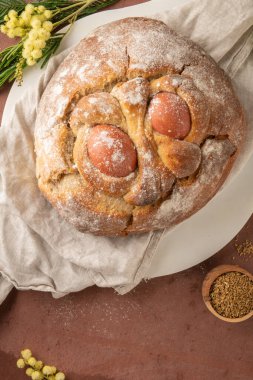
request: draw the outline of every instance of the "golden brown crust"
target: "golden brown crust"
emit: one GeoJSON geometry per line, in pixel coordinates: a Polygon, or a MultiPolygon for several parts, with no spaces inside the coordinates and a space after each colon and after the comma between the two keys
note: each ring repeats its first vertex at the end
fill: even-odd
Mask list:
{"type": "Polygon", "coordinates": [[[143,232],[173,226],[193,214],[212,198],[226,178],[239,151],[245,131],[242,109],[235,95],[229,79],[210,57],[194,43],[179,36],[164,24],[156,20],[141,18],[129,18],[100,27],[91,35],[81,41],[60,66],[45,90],[39,107],[35,132],[35,144],[37,156],[37,174],[39,186],[44,195],[59,211],[62,216],[80,230],[102,235],[114,236],[137,232],[143,232]],[[87,150],[87,141],[90,129],[97,124],[108,124],[115,125],[129,135],[135,146],[138,157],[138,169],[127,177],[119,178],[106,176],[91,164],[87,150]],[[152,97],[160,91],[174,92],[184,99],[189,108],[191,117],[191,130],[184,140],[176,140],[155,132],[151,126],[149,104],[152,97]]]}

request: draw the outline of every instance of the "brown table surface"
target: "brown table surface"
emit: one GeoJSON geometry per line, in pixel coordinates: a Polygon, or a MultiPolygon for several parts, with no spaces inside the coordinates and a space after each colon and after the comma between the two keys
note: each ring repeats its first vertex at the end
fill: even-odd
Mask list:
{"type": "MultiPolygon", "coordinates": [[[[253,272],[253,258],[247,259],[240,257],[235,248],[235,239],[218,253],[200,265],[180,273],[151,280],[141,284],[129,294],[122,296],[117,295],[112,289],[101,289],[96,287],[56,300],[48,293],[13,291],[0,308],[0,379],[5,380],[27,380],[23,370],[18,370],[15,366],[16,359],[21,348],[28,347],[42,360],[55,365],[66,372],[69,380],[190,380],[253,380],[253,319],[239,324],[228,324],[217,319],[209,313],[202,301],[201,292],[202,281],[208,270],[221,263],[238,264],[253,272]]],[[[238,242],[253,239],[253,216],[237,236],[238,242]]],[[[0,93],[0,115],[1,115],[10,86],[6,86],[0,93]]],[[[137,0],[122,0],[116,5],[119,7],[142,2],[137,0]]],[[[9,43],[1,34],[0,41],[1,49],[9,43]]]]}

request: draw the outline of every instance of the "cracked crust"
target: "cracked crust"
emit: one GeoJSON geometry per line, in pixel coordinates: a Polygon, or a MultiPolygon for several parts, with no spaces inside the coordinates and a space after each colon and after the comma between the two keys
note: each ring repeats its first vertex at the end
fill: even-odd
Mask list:
{"type": "Polygon", "coordinates": [[[245,127],[242,110],[227,76],[203,50],[191,41],[179,36],[160,21],[142,18],[128,18],[102,26],[80,42],[59,67],[44,92],[39,108],[35,127],[36,169],[39,187],[43,194],[65,219],[81,231],[110,236],[122,235],[170,227],[190,216],[206,204],[215,194],[227,176],[240,149],[244,137],[245,127]],[[135,145],[138,157],[138,169],[128,177],[120,178],[110,177],[103,174],[91,164],[87,151],[87,141],[90,129],[96,124],[113,124],[129,135],[135,145]],[[183,98],[189,107],[191,118],[191,130],[184,140],[174,140],[152,130],[149,112],[149,103],[153,96],[160,91],[174,92],[183,98]]]}

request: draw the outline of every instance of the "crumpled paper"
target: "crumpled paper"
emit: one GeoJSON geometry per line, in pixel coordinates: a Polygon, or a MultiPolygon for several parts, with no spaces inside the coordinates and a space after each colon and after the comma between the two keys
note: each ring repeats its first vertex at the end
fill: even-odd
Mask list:
{"type": "MultiPolygon", "coordinates": [[[[67,53],[66,51],[51,60],[46,71],[41,77],[36,88],[28,92],[15,106],[15,113],[9,116],[9,123],[0,128],[0,245],[0,304],[14,286],[19,289],[31,289],[52,292],[53,296],[57,297],[86,288],[95,284],[102,287],[113,287],[118,293],[123,294],[134,288],[145,276],[151,263],[155,250],[163,231],[135,236],[116,238],[96,237],[88,233],[82,234],[64,221],[39,192],[35,175],[35,157],[33,141],[34,122],[38,105],[42,92],[52,75],[67,53]]],[[[234,79],[240,99],[244,105],[251,127],[248,134],[247,145],[241,158],[226,184],[226,187],[246,162],[252,152],[253,132],[253,116],[250,110],[253,93],[252,71],[253,63],[252,49],[253,43],[252,33],[253,17],[253,8],[250,0],[237,1],[232,0],[221,3],[217,0],[211,2],[194,0],[171,11],[153,16],[161,19],[180,33],[191,38],[209,52],[234,79]]]]}

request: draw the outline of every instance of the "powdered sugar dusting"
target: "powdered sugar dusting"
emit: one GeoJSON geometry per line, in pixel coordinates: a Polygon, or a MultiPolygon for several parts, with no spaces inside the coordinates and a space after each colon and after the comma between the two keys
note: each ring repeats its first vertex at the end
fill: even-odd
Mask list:
{"type": "Polygon", "coordinates": [[[83,186],[86,187],[85,182],[79,180],[78,175],[73,175],[70,177],[64,177],[64,188],[60,190],[62,199],[56,202],[56,207],[63,218],[67,219],[72,224],[79,227],[82,231],[100,232],[103,229],[109,231],[116,227],[116,230],[125,230],[129,216],[129,210],[126,209],[125,214],[122,211],[122,218],[118,219],[114,215],[107,212],[102,212],[101,209],[99,218],[95,206],[102,205],[105,198],[116,208],[120,209],[122,201],[103,195],[99,192],[91,194],[87,191],[83,194],[83,186]],[[80,207],[80,203],[89,205],[89,207],[80,207]],[[74,183],[75,187],[72,187],[74,183]]]}
{"type": "Polygon", "coordinates": [[[125,155],[122,154],[122,151],[118,150],[114,151],[111,157],[112,162],[115,163],[120,163],[124,162],[126,158],[125,155]]]}
{"type": "Polygon", "coordinates": [[[136,78],[134,79],[129,81],[122,86],[122,89],[119,89],[120,93],[120,100],[124,102],[134,106],[138,105],[142,106],[146,104],[147,98],[147,82],[145,81],[141,78],[136,78]]]}
{"type": "Polygon", "coordinates": [[[177,87],[179,87],[182,83],[183,80],[182,77],[173,77],[171,82],[172,84],[172,86],[177,87]]]}
{"type": "Polygon", "coordinates": [[[198,175],[198,180],[196,180],[189,186],[176,186],[169,200],[165,201],[161,206],[156,217],[157,222],[161,219],[170,220],[171,224],[179,218],[193,211],[198,199],[198,203],[207,201],[206,194],[211,198],[216,191],[218,181],[227,167],[228,160],[234,151],[233,145],[227,140],[223,140],[207,139],[202,148],[202,164],[201,169],[198,175]]]}
{"type": "Polygon", "coordinates": [[[121,141],[116,138],[111,137],[111,135],[108,130],[103,130],[105,131],[100,132],[99,138],[94,145],[95,146],[103,146],[107,148],[107,149],[111,149],[113,147],[117,149],[122,149],[123,146],[121,141]]]}
{"type": "Polygon", "coordinates": [[[69,68],[66,68],[62,70],[59,72],[59,78],[63,78],[67,76],[69,74],[70,70],[69,68]]]}
{"type": "Polygon", "coordinates": [[[102,96],[98,97],[95,95],[94,97],[90,96],[88,101],[89,101],[90,104],[95,105],[96,105],[98,112],[100,112],[104,114],[109,114],[114,112],[114,108],[110,103],[106,101],[108,99],[106,99],[102,96]]]}
{"type": "Polygon", "coordinates": [[[55,85],[53,89],[53,92],[55,96],[59,95],[61,94],[63,90],[63,86],[59,83],[55,85]]]}
{"type": "Polygon", "coordinates": [[[135,153],[135,149],[130,149],[128,145],[131,144],[131,140],[121,130],[111,126],[106,127],[109,129],[102,130],[103,126],[99,127],[92,130],[96,132],[92,136],[92,144],[89,149],[89,154],[95,166],[96,166],[104,172],[104,167],[108,168],[108,176],[110,173],[113,177],[115,172],[116,177],[120,176],[124,177],[128,174],[123,175],[123,174],[118,175],[117,173],[131,173],[136,168],[132,166],[135,153]],[[95,151],[99,157],[99,161],[93,161],[94,155],[95,151]]]}
{"type": "Polygon", "coordinates": [[[145,151],[147,152],[141,153],[141,154],[143,158],[146,162],[148,164],[150,163],[152,159],[152,155],[150,151],[145,151]]]}
{"type": "MultiPolygon", "coordinates": [[[[98,183],[102,185],[94,190],[91,181],[87,182],[79,167],[72,159],[74,137],[78,136],[68,121],[69,114],[82,120],[80,128],[94,126],[98,117],[100,125],[104,118],[107,124],[125,126],[119,113],[127,105],[123,116],[132,120],[136,119],[140,109],[145,111],[149,100],[149,79],[171,74],[170,85],[186,93],[192,90],[181,77],[188,77],[202,94],[211,113],[209,134],[216,136],[221,133],[234,139],[235,146],[240,135],[230,131],[239,127],[238,107],[229,82],[215,64],[194,44],[177,35],[165,25],[155,20],[133,18],[119,21],[99,28],[75,48],[66,59],[50,82],[43,96],[38,114],[35,132],[38,174],[42,183],[60,178],[56,186],[52,185],[53,199],[61,213],[69,222],[81,229],[96,232],[120,233],[131,228],[132,207],[123,197],[122,187],[130,185],[124,177],[120,182],[95,170],[93,165],[87,162],[86,170],[98,177],[98,183]],[[101,95],[111,91],[118,82],[125,87],[120,100],[127,104],[119,106],[119,102],[115,99],[115,104],[101,95]],[[109,189],[114,193],[113,197],[106,195],[109,189]],[[79,99],[88,101],[79,106],[79,99]],[[117,115],[115,124],[109,121],[117,115]],[[76,177],[71,175],[76,170],[76,177]],[[142,85],[145,80],[147,85],[142,85]]],[[[140,230],[170,225],[181,220],[194,211],[197,204],[204,204],[215,192],[234,148],[227,139],[219,140],[214,139],[206,140],[202,148],[202,161],[198,175],[190,185],[183,186],[180,181],[176,181],[171,197],[162,203],[156,217],[149,221],[143,214],[138,222],[134,221],[140,230]]],[[[153,204],[169,194],[162,188],[170,189],[174,178],[159,160],[154,146],[151,150],[136,145],[138,151],[139,169],[127,176],[133,178],[130,189],[139,202],[131,204],[138,204],[142,214],[142,206],[153,204]]],[[[111,151],[110,161],[106,156],[104,161],[107,166],[125,163],[126,157],[121,144],[105,133],[99,143],[111,151]]],[[[180,121],[180,104],[175,104],[177,116],[180,121]]],[[[196,100],[195,110],[203,111],[196,100]]],[[[141,131],[141,120],[137,126],[141,131]]]]}
{"type": "Polygon", "coordinates": [[[135,26],[132,36],[132,40],[128,52],[130,60],[129,70],[140,70],[144,71],[164,67],[173,67],[175,70],[180,71],[186,62],[186,42],[179,38],[172,32],[169,38],[164,36],[167,28],[162,24],[156,24],[143,33],[142,27],[135,26]]]}

